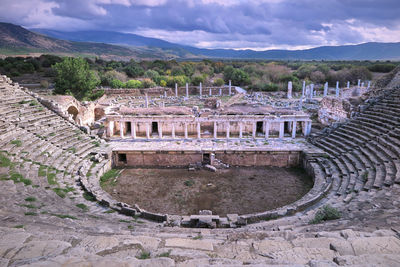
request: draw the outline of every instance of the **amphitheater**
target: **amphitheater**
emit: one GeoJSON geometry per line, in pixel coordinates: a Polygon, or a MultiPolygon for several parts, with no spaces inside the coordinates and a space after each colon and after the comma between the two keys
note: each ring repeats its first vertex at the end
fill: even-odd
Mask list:
{"type": "Polygon", "coordinates": [[[335,123],[319,132],[310,132],[310,118],[301,113],[263,116],[255,120],[236,113],[230,124],[226,124],[227,117],[221,121],[210,113],[203,119],[191,117],[181,111],[179,125],[168,125],[167,116],[150,114],[152,118],[131,115],[120,117],[121,113],[110,113],[105,122],[106,140],[90,134],[72,120],[50,109],[42,97],[14,83],[5,76],[0,76],[0,144],[1,205],[0,212],[0,266],[241,266],[400,266],[400,114],[400,70],[396,70],[378,81],[349,119],[341,123],[335,123]],[[100,177],[113,166],[177,164],[182,161],[189,165],[205,159],[237,165],[242,164],[243,154],[249,157],[250,165],[288,166],[295,164],[302,166],[313,179],[313,189],[293,203],[270,210],[246,214],[219,216],[208,211],[187,215],[157,213],[118,201],[100,187],[100,177]],[[310,224],[318,210],[328,204],[341,212],[339,219],[310,224]],[[189,143],[170,140],[192,138],[189,143]],[[217,142],[211,142],[212,137],[222,139],[217,142]],[[154,119],[164,124],[153,125],[154,119]],[[155,136],[156,141],[147,140],[155,136]]]}

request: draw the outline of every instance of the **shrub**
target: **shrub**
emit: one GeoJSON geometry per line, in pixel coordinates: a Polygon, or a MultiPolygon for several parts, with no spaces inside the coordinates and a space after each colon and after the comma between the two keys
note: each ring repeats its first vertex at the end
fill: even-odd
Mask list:
{"type": "Polygon", "coordinates": [[[377,72],[386,73],[391,71],[397,66],[394,64],[373,64],[375,65],[368,66],[368,70],[372,72],[377,72]]]}
{"type": "Polygon", "coordinates": [[[310,221],[310,224],[317,224],[323,221],[332,220],[338,219],[341,218],[341,214],[338,210],[334,208],[329,205],[325,205],[320,210],[319,209],[315,215],[314,219],[310,221]]]}
{"type": "Polygon", "coordinates": [[[0,167],[7,167],[11,166],[11,161],[7,156],[2,153],[0,153],[0,167]]]}
{"type": "Polygon", "coordinates": [[[223,83],[225,83],[223,79],[219,78],[217,78],[216,80],[215,78],[213,85],[216,86],[221,86],[225,84],[223,83]]]}
{"type": "Polygon", "coordinates": [[[77,207],[83,210],[84,211],[88,211],[89,209],[89,207],[82,203],[78,203],[80,204],[76,204],[76,208],[77,207]]]}
{"type": "Polygon", "coordinates": [[[147,79],[143,79],[142,84],[143,87],[146,88],[151,88],[156,86],[156,83],[150,79],[146,78],[147,79]]]}
{"type": "Polygon", "coordinates": [[[200,76],[197,76],[193,77],[192,82],[193,85],[198,86],[199,86],[200,83],[204,84],[204,80],[205,80],[204,76],[198,75],[200,76]]]}
{"type": "Polygon", "coordinates": [[[121,81],[117,79],[113,79],[110,84],[111,87],[114,88],[124,88],[125,84],[121,81]]]}
{"type": "Polygon", "coordinates": [[[141,88],[142,86],[142,82],[138,80],[130,80],[126,82],[125,85],[126,88],[141,88]]]}
{"type": "Polygon", "coordinates": [[[189,187],[194,185],[195,182],[192,180],[186,180],[184,183],[184,185],[189,187]]]}
{"type": "Polygon", "coordinates": [[[85,191],[83,194],[84,199],[88,201],[96,201],[95,197],[91,194],[85,191]]]}
{"type": "Polygon", "coordinates": [[[136,258],[144,260],[145,259],[149,259],[150,257],[150,252],[146,252],[144,251],[136,258]]]}

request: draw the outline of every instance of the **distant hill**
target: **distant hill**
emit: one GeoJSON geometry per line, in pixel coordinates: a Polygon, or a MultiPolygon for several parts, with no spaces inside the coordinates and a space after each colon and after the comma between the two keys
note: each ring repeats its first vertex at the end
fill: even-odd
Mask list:
{"type": "Polygon", "coordinates": [[[355,45],[333,46],[326,46],[303,50],[268,50],[264,51],[221,49],[204,49],[172,43],[163,40],[131,34],[107,31],[83,31],[69,32],[41,29],[34,29],[30,31],[19,26],[7,23],[0,23],[0,54],[4,52],[8,53],[41,52],[92,54],[106,56],[115,55],[126,58],[145,59],[186,59],[205,58],[228,59],[262,59],[285,60],[400,60],[400,43],[367,43],[355,45]]]}
{"type": "Polygon", "coordinates": [[[101,55],[103,54],[121,56],[133,56],[134,53],[129,48],[113,45],[102,43],[92,42],[94,43],[86,42],[76,42],[61,40],[50,37],[30,31],[20,26],[8,23],[0,23],[0,52],[9,53],[20,53],[39,52],[62,53],[73,54],[78,53],[101,55]]]}
{"type": "Polygon", "coordinates": [[[132,46],[137,47],[159,48],[162,50],[168,50],[173,54],[179,57],[190,57],[194,56],[201,57],[221,58],[266,59],[291,60],[384,60],[389,59],[396,60],[400,60],[400,43],[367,43],[356,45],[332,46],[326,46],[303,50],[270,50],[264,51],[244,50],[222,49],[202,49],[168,42],[160,39],[144,37],[140,35],[106,31],[86,31],[68,32],[40,29],[34,29],[34,30],[56,38],[74,41],[84,41],[99,42],[132,46]]]}

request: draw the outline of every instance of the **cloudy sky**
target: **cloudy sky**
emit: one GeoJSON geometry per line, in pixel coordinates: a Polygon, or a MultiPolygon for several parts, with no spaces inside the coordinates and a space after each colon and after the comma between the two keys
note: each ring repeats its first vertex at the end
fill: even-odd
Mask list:
{"type": "Polygon", "coordinates": [[[0,21],[18,24],[30,28],[43,28],[68,31],[81,30],[105,30],[132,33],[163,39],[172,42],[204,48],[224,48],[265,50],[277,48],[284,49],[299,49],[325,45],[355,44],[369,41],[388,42],[400,42],[400,0],[237,0],[0,0],[0,21]]]}

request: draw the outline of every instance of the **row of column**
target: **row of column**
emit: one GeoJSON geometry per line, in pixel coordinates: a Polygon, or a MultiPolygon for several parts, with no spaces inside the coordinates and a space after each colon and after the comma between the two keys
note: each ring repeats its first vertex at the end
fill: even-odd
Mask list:
{"type": "MultiPolygon", "coordinates": [[[[308,136],[311,131],[311,121],[303,121],[304,124],[302,129],[304,136],[308,136]]],[[[270,121],[264,121],[263,128],[265,139],[269,139],[270,125],[270,121]]],[[[290,127],[291,131],[291,138],[295,138],[297,129],[297,121],[291,121],[290,127]]],[[[130,124],[131,126],[131,136],[134,140],[137,138],[136,133],[136,123],[132,121],[130,124]]],[[[285,122],[280,122],[279,129],[279,137],[281,140],[284,136],[284,132],[285,122]]],[[[214,122],[213,133],[213,138],[216,139],[218,138],[218,126],[217,122],[214,122]]],[[[225,124],[226,139],[230,139],[230,124],[229,122],[225,124]]],[[[120,137],[124,139],[124,132],[125,124],[122,120],[120,123],[120,137]]],[[[252,133],[252,137],[256,139],[257,129],[257,122],[253,122],[252,133]]],[[[114,125],[114,121],[109,121],[109,135],[113,136],[114,125]]],[[[158,122],[158,133],[160,140],[163,136],[163,131],[162,124],[158,122]]],[[[239,139],[243,139],[243,123],[239,122],[239,139]]],[[[197,121],[197,138],[200,139],[201,137],[201,123],[197,121]]],[[[146,123],[146,138],[150,140],[150,123],[146,123]]],[[[184,138],[187,139],[188,137],[188,123],[184,123],[184,138]]],[[[172,138],[176,138],[175,131],[175,123],[172,123],[172,138]]]]}
{"type": "MultiPolygon", "coordinates": [[[[200,81],[199,88],[199,93],[200,99],[203,95],[203,91],[202,84],[200,81]]],[[[229,80],[228,90],[229,92],[229,97],[232,93],[232,91],[231,80],[229,80]]],[[[186,93],[186,97],[189,97],[189,87],[188,83],[186,83],[185,87],[186,93]]],[[[179,84],[175,83],[175,96],[178,97],[178,85],[179,84]]],[[[212,88],[209,88],[209,96],[212,96],[212,88]]],[[[222,96],[222,88],[219,88],[219,96],[222,96]]],[[[167,95],[166,90],[164,93],[165,98],[167,95]]]]}

